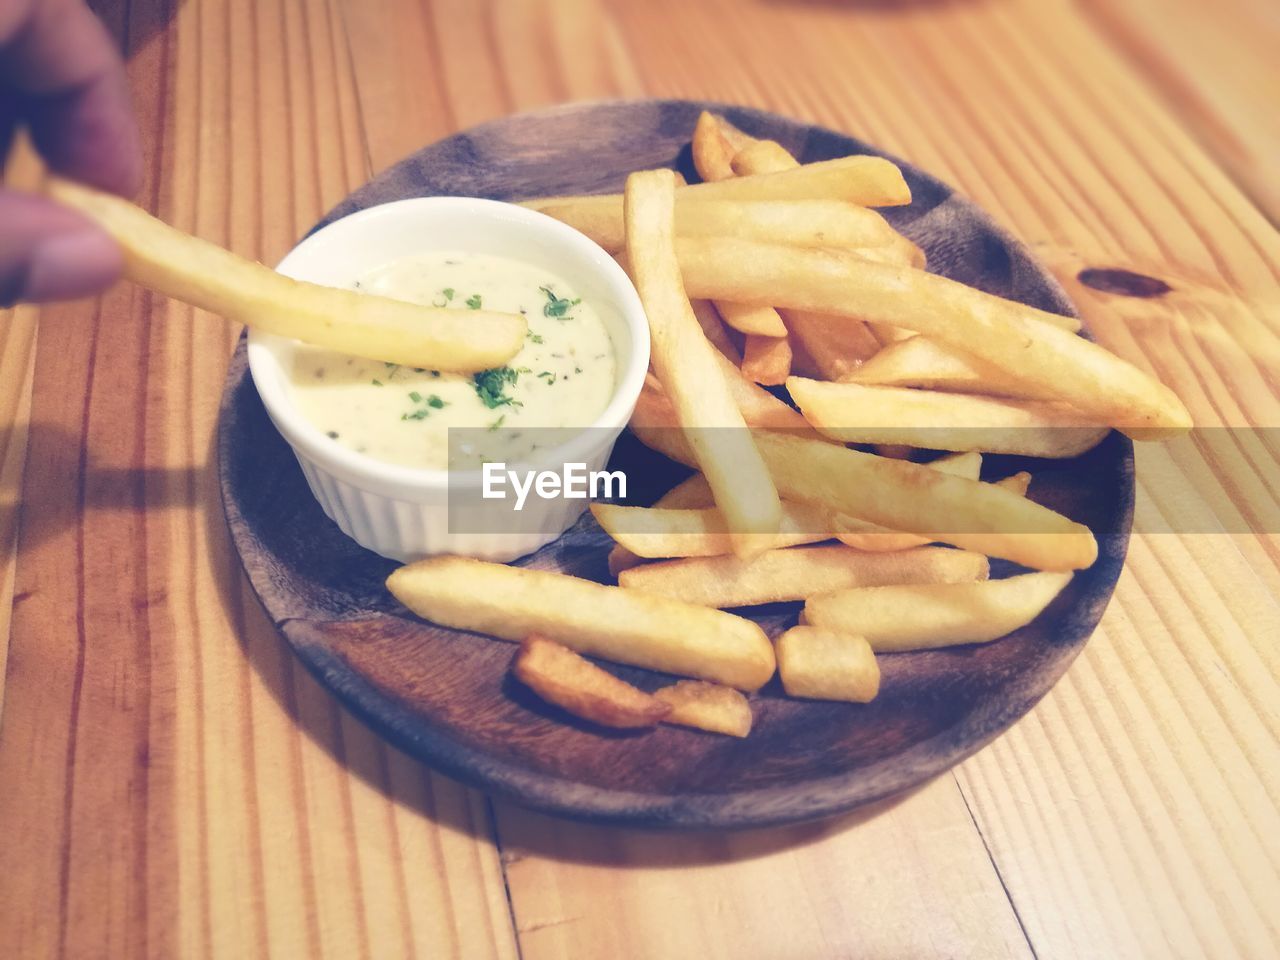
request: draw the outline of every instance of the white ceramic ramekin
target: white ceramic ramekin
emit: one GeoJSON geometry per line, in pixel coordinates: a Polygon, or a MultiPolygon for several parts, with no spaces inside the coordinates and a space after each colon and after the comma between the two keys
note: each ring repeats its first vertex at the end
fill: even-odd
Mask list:
{"type": "MultiPolygon", "coordinates": [[[[632,414],[649,362],[649,332],[640,299],[626,274],[606,251],[577,231],[545,215],[506,203],[473,198],[434,197],[404,200],[373,207],[334,222],[306,238],[281,261],[277,270],[294,278],[332,286],[348,286],[367,271],[401,257],[436,251],[469,251],[517,259],[559,274],[600,312],[616,350],[618,375],[613,397],[602,414],[567,442],[538,454],[538,465],[558,469],[566,463],[584,463],[587,470],[602,470],[617,438],[632,414]]],[[[449,473],[384,463],[342,446],[303,417],[292,404],[287,376],[296,342],[251,331],[247,353],[253,380],[274,425],[291,446],[312,491],[326,513],[347,534],[363,546],[389,558],[406,561],[446,552],[506,562],[535,551],[572,525],[586,506],[583,500],[528,498],[520,517],[519,532],[450,530],[449,473]]],[[[453,474],[453,489],[480,487],[479,469],[453,474]]]]}

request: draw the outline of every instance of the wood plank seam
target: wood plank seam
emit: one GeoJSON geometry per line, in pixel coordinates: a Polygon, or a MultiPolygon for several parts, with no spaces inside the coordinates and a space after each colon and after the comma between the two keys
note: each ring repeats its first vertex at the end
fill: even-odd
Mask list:
{"type": "Polygon", "coordinates": [[[1038,954],[1034,942],[1029,934],[1018,906],[1006,882],[999,864],[994,856],[982,827],[974,813],[967,793],[962,782],[955,772],[951,771],[949,775],[954,782],[975,831],[981,842],[994,875],[998,881],[1033,959],[1038,960],[1038,954]]]}

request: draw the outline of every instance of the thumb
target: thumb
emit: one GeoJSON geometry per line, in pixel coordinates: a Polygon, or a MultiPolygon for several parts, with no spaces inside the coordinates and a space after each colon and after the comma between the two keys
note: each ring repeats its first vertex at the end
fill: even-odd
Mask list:
{"type": "Polygon", "coordinates": [[[101,291],[119,277],[123,267],[123,256],[115,241],[87,219],[43,197],[0,190],[0,307],[23,301],[40,302],[81,297],[101,291]]]}

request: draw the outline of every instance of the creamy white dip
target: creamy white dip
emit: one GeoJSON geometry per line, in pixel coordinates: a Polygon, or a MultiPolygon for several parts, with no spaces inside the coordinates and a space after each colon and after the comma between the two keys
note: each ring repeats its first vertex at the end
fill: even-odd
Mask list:
{"type": "Polygon", "coordinates": [[[616,387],[616,357],[609,334],[597,311],[562,278],[522,262],[489,255],[457,252],[428,254],[398,260],[371,271],[355,283],[357,289],[401,300],[462,310],[481,309],[524,314],[529,328],[523,349],[504,367],[471,376],[379,363],[300,344],[290,375],[293,402],[299,411],[332,440],[381,461],[419,468],[474,468],[487,461],[517,462],[538,448],[565,439],[535,428],[589,427],[605,409],[616,387]],[[450,427],[474,429],[456,436],[450,464],[450,427]]]}

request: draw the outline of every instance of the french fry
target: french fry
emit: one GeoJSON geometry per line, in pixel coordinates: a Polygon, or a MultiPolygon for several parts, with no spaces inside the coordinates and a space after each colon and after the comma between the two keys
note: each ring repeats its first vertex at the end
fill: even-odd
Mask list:
{"type": "Polygon", "coordinates": [[[986,556],[942,547],[923,547],[895,553],[868,554],[842,545],[824,545],[771,550],[746,560],[730,556],[703,556],[645,564],[622,572],[619,578],[621,586],[709,607],[735,607],[798,600],[851,587],[911,583],[946,583],[985,579],[990,571],[986,556]]]}
{"type": "Polygon", "coordinates": [[[731,172],[740,176],[747,176],[778,172],[798,167],[800,164],[791,153],[774,140],[758,140],[736,152],[730,159],[731,172]]]}
{"type": "MultiPolygon", "coordinates": [[[[721,363],[722,371],[732,396],[745,422],[753,428],[784,430],[795,434],[817,437],[818,435],[799,412],[761,387],[745,378],[739,369],[724,359],[721,363]]],[[[654,379],[648,379],[637,403],[653,408],[656,416],[670,419],[674,425],[674,411],[660,384],[654,379]]]]}
{"type": "MultiPolygon", "coordinates": [[[[673,188],[670,171],[648,171],[630,175],[625,190],[629,262],[650,323],[653,365],[697,462],[715,494],[716,503],[731,530],[744,535],[776,532],[781,518],[780,500],[716,361],[717,353],[703,334],[685,296],[672,242],[673,188]]],[[[751,550],[751,537],[735,541],[743,553],[751,550]]]]}
{"type": "MultiPolygon", "coordinates": [[[[904,550],[934,542],[940,538],[890,531],[877,525],[845,515],[836,515],[833,519],[837,539],[847,545],[863,551],[876,552],[904,550]]],[[[1023,472],[993,483],[1020,496],[1025,496],[1030,482],[1030,473],[1023,472]]],[[[932,468],[977,480],[978,476],[977,468],[971,473],[951,468],[944,457],[927,464],[932,468]]],[[[952,457],[980,456],[976,454],[959,454],[952,457]]]]}
{"type": "Polygon", "coordinates": [[[735,155],[758,140],[754,137],[749,135],[720,115],[712,115],[722,135],[726,139],[735,155]]]}
{"type": "Polygon", "coordinates": [[[748,691],[760,688],[773,674],[775,663],[771,645],[758,624],[730,614],[629,591],[557,573],[451,556],[438,556],[403,566],[388,576],[387,588],[402,604],[421,617],[441,625],[518,642],[535,632],[585,655],[665,672],[718,682],[748,691]]]}
{"type": "Polygon", "coordinates": [[[693,313],[709,342],[736,367],[741,363],[741,354],[726,332],[724,323],[714,304],[707,300],[690,300],[693,313]]]}
{"type": "Polygon", "coordinates": [[[864,322],[848,318],[833,318],[827,315],[801,310],[780,310],[780,315],[789,332],[812,361],[814,369],[820,378],[833,381],[845,379],[855,372],[881,349],[880,344],[864,322]]]}
{"type": "Polygon", "coordinates": [[[872,648],[865,638],[851,634],[799,624],[780,635],[775,644],[780,678],[787,694],[794,697],[866,703],[875,698],[880,687],[880,670],[872,648]]]}
{"type": "Polygon", "coordinates": [[[869,322],[867,326],[883,347],[911,339],[917,335],[914,331],[901,328],[892,324],[883,322],[869,322]]]}
{"type": "Polygon", "coordinates": [[[512,665],[513,675],[543,699],[579,717],[597,724],[617,728],[638,728],[649,727],[668,717],[673,710],[669,704],[612,675],[566,647],[540,636],[530,635],[523,643],[512,665]]]}
{"type": "Polygon", "coordinates": [[[671,489],[652,506],[673,509],[698,509],[714,507],[714,499],[709,485],[702,474],[695,473],[671,489]]]}
{"type": "Polygon", "coordinates": [[[143,286],[272,335],[294,339],[355,356],[418,367],[459,372],[473,372],[501,366],[520,350],[527,330],[526,320],[517,314],[435,308],[294,280],[206,241],[172,228],[126,200],[84,186],[56,179],[48,187],[51,197],[92,219],[119,243],[125,254],[125,277],[143,286]]]}
{"type": "Polygon", "coordinates": [[[784,384],[790,374],[792,359],[792,351],[788,337],[748,336],[745,341],[742,364],[740,368],[745,378],[756,383],[770,386],[784,384]]]}
{"type": "MultiPolygon", "coordinates": [[[[877,220],[867,219],[869,225],[875,225],[881,244],[873,243],[861,233],[852,237],[837,231],[824,231],[826,242],[801,245],[812,246],[857,248],[886,246],[893,252],[885,261],[924,268],[925,256],[921,249],[894,229],[878,214],[870,210],[865,210],[877,220]]],[[[777,173],[802,166],[788,151],[775,141],[756,141],[741,150],[732,158],[731,167],[735,174],[742,176],[777,173]]],[[[751,239],[759,239],[765,242],[782,242],[778,236],[748,237],[745,233],[724,231],[721,235],[751,239]]]]}
{"type": "Polygon", "coordinates": [[[979,582],[857,588],[807,600],[803,614],[806,624],[865,637],[876,652],[896,652],[993,641],[1033,621],[1071,580],[1071,572],[1025,574],[1004,579],[979,582]]]}
{"type": "MultiPolygon", "coordinates": [[[[840,380],[879,350],[880,343],[865,324],[845,318],[832,318],[816,312],[800,310],[778,310],[779,314],[789,332],[800,344],[806,357],[812,360],[815,370],[823,379],[840,380]]],[[[733,157],[733,171],[740,175],[774,173],[800,166],[791,154],[774,141],[756,141],[733,157]]],[[[924,254],[917,246],[899,234],[875,211],[866,211],[878,218],[879,235],[895,254],[883,261],[924,267],[924,254]]],[[[831,241],[823,246],[843,247],[869,246],[864,238],[852,243],[834,234],[831,241]]],[[[742,232],[725,232],[725,236],[744,237],[742,232]]],[[[775,238],[764,237],[765,242],[778,242],[775,238]]]]}
{"type": "Polygon", "coordinates": [[[691,140],[691,150],[695,167],[703,181],[711,182],[732,178],[734,174],[731,163],[735,150],[722,131],[718,119],[707,111],[703,111],[697,120],[691,140]]]}
{"type": "MultiPolygon", "coordinates": [[[[860,251],[864,257],[876,255],[887,262],[922,265],[924,260],[917,247],[895,232],[879,212],[844,200],[824,199],[792,200],[702,200],[685,196],[683,190],[677,190],[675,227],[678,237],[735,237],[807,247],[841,247],[860,251]]],[[[586,199],[551,202],[538,208],[541,212],[576,228],[612,254],[626,248],[621,204],[603,204],[586,199]]]]}
{"type": "MultiPolygon", "coordinates": [[[[697,509],[714,507],[714,499],[709,486],[701,473],[693,475],[671,489],[652,505],[656,508],[685,509],[697,509]]],[[[620,544],[615,543],[608,556],[607,563],[610,575],[616,579],[622,571],[642,563],[643,559],[620,544]]]]}
{"type": "Polygon", "coordinates": [[[916,448],[958,451],[978,451],[1049,458],[1071,458],[1093,448],[1111,431],[1105,426],[1100,426],[1060,403],[976,396],[894,387],[865,386],[853,383],[830,383],[796,377],[787,380],[788,391],[810,424],[826,437],[845,443],[877,443],[904,444],[916,448]]]}
{"type": "MultiPolygon", "coordinates": [[[[845,545],[869,552],[882,552],[906,550],[933,542],[936,538],[892,531],[873,523],[844,515],[836,515],[833,520],[837,538],[845,545]]],[[[926,464],[930,469],[972,480],[979,480],[982,463],[982,454],[974,452],[944,455],[926,464]]]]}
{"type": "MultiPolygon", "coordinates": [[[[825,509],[835,515],[850,515],[892,530],[918,534],[993,557],[1011,560],[1033,569],[1071,570],[1089,567],[1097,557],[1097,544],[1088,528],[995,485],[946,476],[912,462],[887,459],[811,438],[763,430],[755,431],[756,443],[779,490],[788,498],[825,509]]],[[[639,402],[629,427],[641,442],[679,462],[690,463],[693,456],[660,403],[639,402]]]]}
{"type": "Polygon", "coordinates": [[[777,310],[767,305],[736,303],[731,301],[716,300],[716,306],[721,316],[726,324],[744,334],[771,337],[786,337],[787,330],[777,310]]]}
{"type": "MultiPolygon", "coordinates": [[[[597,502],[589,505],[593,516],[610,537],[637,556],[647,559],[679,557],[702,557],[736,553],[735,544],[721,512],[717,508],[684,509],[627,506],[597,502]]],[[[752,554],[777,548],[817,542],[831,537],[831,521],[823,510],[805,504],[783,502],[780,529],[774,533],[753,535],[752,554]]]]}
{"type": "Polygon", "coordinates": [[[776,305],[902,325],[966,351],[995,366],[1014,379],[1037,384],[1093,419],[1145,437],[1189,429],[1191,421],[1185,407],[1172,391],[1132,365],[1095,344],[1056,325],[1052,314],[993,296],[935,274],[874,263],[852,255],[724,239],[713,242],[686,237],[676,244],[685,286],[690,295],[776,305]]]}
{"type": "Polygon", "coordinates": [[[1008,377],[1001,370],[955,348],[924,336],[913,336],[888,344],[859,366],[834,379],[870,386],[911,387],[970,394],[999,396],[1031,400],[1050,400],[1054,394],[1038,385],[1008,377]]]}
{"type": "Polygon", "coordinates": [[[996,485],[1016,493],[1021,496],[1027,495],[1032,478],[1032,474],[1026,471],[1021,471],[995,482],[996,485]]]}
{"type": "Polygon", "coordinates": [[[684,680],[654,691],[653,696],[668,706],[671,711],[663,718],[663,722],[744,738],[749,734],[753,720],[749,702],[739,691],[722,685],[693,680],[684,680]]]}
{"type": "MultiPolygon", "coordinates": [[[[839,199],[869,208],[910,204],[910,191],[897,166],[882,158],[871,156],[851,156],[805,165],[792,170],[685,186],[678,189],[679,200],[782,200],[839,199]]],[[[539,211],[551,207],[562,208],[570,204],[582,209],[590,206],[608,209],[622,207],[622,194],[604,195],[547,197],[524,201],[522,205],[539,211]]]]}

